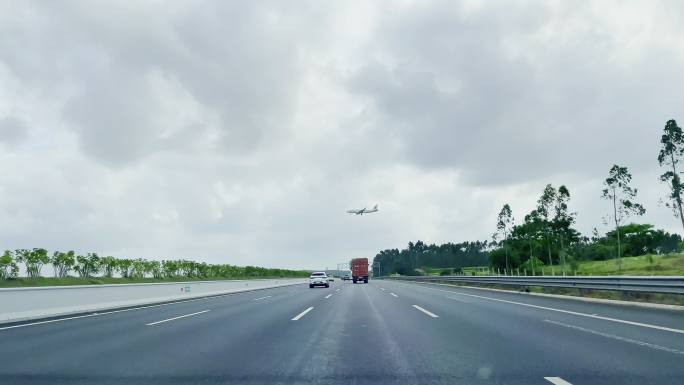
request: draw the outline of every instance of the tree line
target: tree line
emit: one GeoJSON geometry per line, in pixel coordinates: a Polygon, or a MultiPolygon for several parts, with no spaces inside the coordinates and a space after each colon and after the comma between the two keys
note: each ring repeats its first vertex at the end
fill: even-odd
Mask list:
{"type": "MultiPolygon", "coordinates": [[[[613,228],[602,236],[595,227],[591,236],[584,236],[574,228],[577,213],[569,211],[570,191],[564,184],[556,187],[550,184],[546,185],[536,202],[536,207],[517,223],[509,203],[504,204],[496,219],[496,230],[491,241],[464,242],[455,244],[427,245],[419,241],[402,250],[392,249],[380,251],[374,258],[374,267],[384,275],[394,274],[411,275],[420,274],[421,267],[449,267],[457,269],[470,266],[488,266],[510,274],[514,272],[533,274],[542,273],[545,265],[547,273],[566,274],[576,270],[579,261],[617,258],[619,271],[622,267],[622,256],[678,252],[684,249],[681,236],[657,229],[651,224],[628,223],[629,218],[643,216],[647,209],[637,201],[638,190],[632,186],[632,176],[627,167],[615,164],[609,169],[599,196],[608,203],[608,214],[602,219],[613,228]],[[559,266],[557,271],[547,266],[559,266]]],[[[681,204],[684,185],[680,177],[679,165],[684,157],[684,135],[675,120],[668,120],[665,125],[661,138],[657,161],[665,172],[658,178],[668,186],[668,194],[663,202],[684,225],[684,209],[681,204]]]]}
{"type": "Polygon", "coordinates": [[[453,243],[448,243],[440,245],[426,244],[421,241],[409,242],[407,248],[401,250],[395,249],[389,249],[381,251],[376,255],[373,261],[374,272],[383,276],[397,273],[403,275],[419,275],[422,268],[431,267],[431,268],[448,267],[457,269],[470,266],[481,266],[488,263],[488,255],[487,251],[488,243],[484,241],[453,243]]]}
{"type": "Polygon", "coordinates": [[[297,277],[306,277],[309,273],[305,271],[247,266],[236,266],[228,264],[211,264],[182,259],[174,260],[149,260],[141,258],[117,258],[110,256],[100,257],[97,253],[77,254],[73,251],[62,252],[56,250],[50,255],[46,249],[40,248],[29,249],[7,250],[0,257],[0,279],[14,279],[18,277],[20,264],[24,265],[24,270],[29,278],[41,277],[41,273],[44,266],[51,265],[53,270],[53,276],[57,278],[66,278],[73,272],[82,278],[104,277],[172,279],[177,278],[198,278],[202,279],[219,278],[297,277]]]}

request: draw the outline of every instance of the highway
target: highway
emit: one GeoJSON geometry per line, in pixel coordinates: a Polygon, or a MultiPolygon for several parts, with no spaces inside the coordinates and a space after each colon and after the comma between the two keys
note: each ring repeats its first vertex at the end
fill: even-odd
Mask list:
{"type": "Polygon", "coordinates": [[[329,289],[297,285],[171,304],[22,324],[0,325],[0,384],[475,384],[554,384],[558,385],[619,384],[684,384],[684,312],[614,305],[438,285],[378,280],[356,285],[336,280],[329,289]]]}

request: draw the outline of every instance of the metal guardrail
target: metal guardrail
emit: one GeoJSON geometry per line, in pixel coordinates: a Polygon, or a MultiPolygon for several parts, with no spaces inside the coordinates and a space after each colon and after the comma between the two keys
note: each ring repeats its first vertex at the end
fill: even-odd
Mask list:
{"type": "Polygon", "coordinates": [[[427,282],[455,282],[504,285],[526,287],[532,286],[545,287],[555,287],[600,290],[607,290],[675,294],[684,294],[684,276],[663,276],[659,277],[625,276],[460,276],[451,276],[387,277],[392,279],[427,282]]]}

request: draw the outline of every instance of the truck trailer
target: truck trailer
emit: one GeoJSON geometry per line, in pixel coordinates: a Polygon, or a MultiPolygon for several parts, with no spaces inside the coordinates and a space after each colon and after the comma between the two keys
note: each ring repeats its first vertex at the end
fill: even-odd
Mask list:
{"type": "Polygon", "coordinates": [[[354,258],[350,262],[352,274],[352,279],[353,283],[357,283],[357,281],[363,281],[364,283],[368,283],[368,278],[369,274],[368,267],[368,258],[354,258]]]}

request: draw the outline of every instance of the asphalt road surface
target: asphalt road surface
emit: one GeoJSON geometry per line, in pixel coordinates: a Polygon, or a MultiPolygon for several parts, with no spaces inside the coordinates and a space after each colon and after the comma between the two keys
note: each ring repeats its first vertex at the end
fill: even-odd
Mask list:
{"type": "Polygon", "coordinates": [[[328,289],[298,285],[192,301],[32,324],[0,325],[0,384],[457,384],[554,384],[558,385],[619,384],[684,384],[684,312],[590,303],[512,293],[412,283],[377,281],[359,285],[337,281],[328,289]]]}

